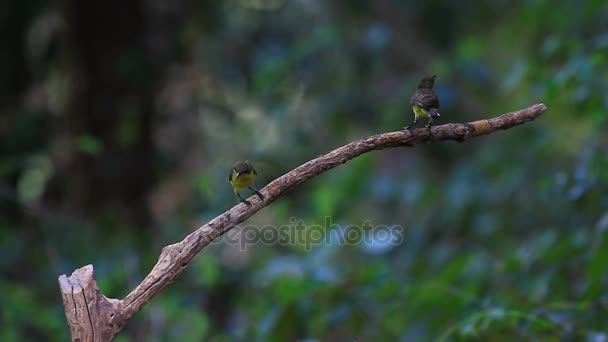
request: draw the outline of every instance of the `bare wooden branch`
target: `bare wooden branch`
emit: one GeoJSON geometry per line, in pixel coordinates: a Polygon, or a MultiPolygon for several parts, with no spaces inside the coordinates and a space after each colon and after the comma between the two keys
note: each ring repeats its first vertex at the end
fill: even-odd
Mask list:
{"type": "Polygon", "coordinates": [[[94,276],[93,265],[88,265],[74,271],[69,278],[62,274],[59,278],[59,283],[62,294],[65,312],[71,331],[72,341],[110,341],[122,328],[127,321],[115,316],[121,313],[121,301],[114,299],[108,299],[98,289],[94,276]]]}
{"type": "Polygon", "coordinates": [[[256,195],[247,199],[252,205],[239,204],[213,219],[190,234],[180,242],[164,247],[156,264],[140,284],[122,300],[108,299],[100,292],[94,279],[93,266],[88,265],[74,271],[70,277],[63,275],[59,277],[66,315],[71,331],[73,341],[109,341],[119,332],[129,319],[179,275],[197,253],[211,242],[300,184],[320,174],[367,152],[389,148],[405,146],[411,147],[417,144],[448,140],[465,141],[470,138],[488,134],[513,127],[535,119],[546,111],[546,106],[541,103],[517,111],[504,114],[495,118],[462,124],[448,124],[437,126],[431,129],[421,128],[409,131],[401,131],[378,134],[352,142],[307,162],[268,184],[261,192],[266,198],[262,201],[256,195]]]}

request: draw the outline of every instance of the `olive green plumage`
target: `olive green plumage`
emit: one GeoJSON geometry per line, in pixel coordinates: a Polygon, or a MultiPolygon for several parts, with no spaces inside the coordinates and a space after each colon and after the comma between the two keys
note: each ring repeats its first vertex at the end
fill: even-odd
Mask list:
{"type": "Polygon", "coordinates": [[[230,172],[228,179],[232,186],[235,193],[239,198],[241,202],[247,205],[251,205],[250,202],[242,198],[239,192],[247,188],[248,188],[255,192],[258,197],[262,200],[264,200],[264,196],[256,189],[252,187],[252,186],[257,175],[257,172],[250,161],[238,161],[234,166],[230,172]]]}

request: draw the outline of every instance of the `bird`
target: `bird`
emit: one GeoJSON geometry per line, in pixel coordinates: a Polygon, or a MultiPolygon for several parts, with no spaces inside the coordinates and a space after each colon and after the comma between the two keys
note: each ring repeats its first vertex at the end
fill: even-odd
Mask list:
{"type": "Polygon", "coordinates": [[[433,119],[440,117],[438,110],[439,108],[439,99],[433,89],[436,76],[428,76],[421,79],[418,84],[418,89],[411,98],[411,104],[414,115],[414,121],[403,129],[408,130],[418,122],[419,117],[428,117],[428,121],[425,127],[430,128],[433,123],[433,119]]]}
{"type": "Polygon", "coordinates": [[[242,198],[239,192],[247,188],[248,188],[255,192],[258,197],[262,200],[264,200],[264,196],[256,189],[252,187],[252,186],[257,175],[257,172],[250,161],[246,160],[237,162],[232,169],[229,174],[229,180],[235,193],[239,198],[241,202],[249,206],[251,206],[250,202],[242,198]]]}

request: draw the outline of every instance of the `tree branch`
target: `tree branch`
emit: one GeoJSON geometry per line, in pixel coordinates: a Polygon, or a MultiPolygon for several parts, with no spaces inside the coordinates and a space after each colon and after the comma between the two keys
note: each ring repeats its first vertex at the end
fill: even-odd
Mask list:
{"type": "Polygon", "coordinates": [[[73,341],[109,341],[119,332],[129,319],[179,275],[197,253],[211,242],[300,184],[326,171],[368,152],[382,149],[448,140],[465,141],[470,138],[488,134],[513,127],[535,119],[545,112],[546,106],[541,103],[517,111],[504,114],[495,118],[462,124],[447,124],[434,127],[430,130],[424,128],[408,131],[401,131],[378,134],[352,142],[307,162],[268,184],[261,192],[266,198],[262,201],[256,196],[250,197],[251,206],[239,204],[213,219],[190,234],[180,242],[164,247],[156,264],[142,282],[122,300],[108,299],[100,292],[94,279],[93,266],[88,265],[74,271],[70,277],[63,275],[59,277],[66,315],[71,331],[73,341]]]}

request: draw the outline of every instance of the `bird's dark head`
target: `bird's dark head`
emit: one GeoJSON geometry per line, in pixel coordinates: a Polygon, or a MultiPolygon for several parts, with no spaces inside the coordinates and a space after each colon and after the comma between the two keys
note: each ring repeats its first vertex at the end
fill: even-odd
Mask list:
{"type": "Polygon", "coordinates": [[[435,76],[427,76],[421,79],[418,84],[418,89],[433,89],[435,80],[438,77],[434,75],[435,76]]]}
{"type": "Polygon", "coordinates": [[[235,164],[234,169],[237,173],[238,174],[250,173],[250,172],[254,171],[254,168],[250,161],[240,161],[235,164]]]}

